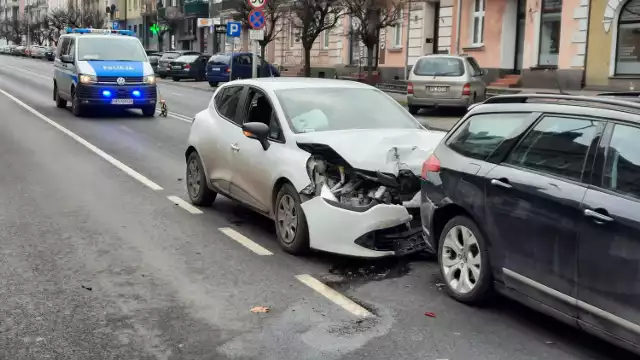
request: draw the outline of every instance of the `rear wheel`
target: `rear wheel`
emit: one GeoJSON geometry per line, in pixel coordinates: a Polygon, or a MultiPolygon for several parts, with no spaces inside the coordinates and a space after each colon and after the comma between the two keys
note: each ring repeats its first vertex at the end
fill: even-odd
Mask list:
{"type": "Polygon", "coordinates": [[[309,237],[308,228],[305,215],[301,207],[301,201],[299,196],[292,184],[286,183],[280,189],[276,198],[274,211],[275,217],[276,232],[279,243],[286,252],[293,254],[305,254],[309,249],[309,237]]]}
{"type": "Polygon", "coordinates": [[[66,108],[67,102],[67,101],[61,98],[60,99],[59,93],[57,87],[58,86],[54,84],[54,95],[53,93],[55,103],[57,108],[66,108]]]}
{"type": "Polygon", "coordinates": [[[176,77],[172,77],[172,79],[175,83],[176,82],[180,81],[180,79],[176,77]]]}
{"type": "Polygon", "coordinates": [[[488,247],[483,235],[473,221],[465,216],[456,216],[447,223],[441,233],[439,241],[438,260],[442,277],[449,295],[458,301],[470,304],[477,304],[487,299],[491,293],[492,287],[492,275],[488,247]]]}
{"type": "Polygon", "coordinates": [[[205,173],[199,156],[197,152],[193,151],[189,156],[187,160],[186,179],[188,193],[191,201],[194,205],[203,206],[211,206],[217,195],[217,193],[211,190],[207,185],[205,173]]]}
{"type": "Polygon", "coordinates": [[[419,107],[415,106],[408,106],[408,107],[410,114],[415,115],[417,115],[420,109],[419,107]]]}
{"type": "Polygon", "coordinates": [[[164,79],[168,76],[164,75],[160,75],[158,76],[162,79],[164,79]]]}
{"type": "Polygon", "coordinates": [[[212,87],[214,87],[218,86],[218,82],[215,82],[209,81],[209,85],[212,87]]]}
{"type": "Polygon", "coordinates": [[[153,117],[155,114],[156,110],[155,105],[152,105],[144,107],[140,110],[142,110],[143,116],[148,117],[153,117]]]}

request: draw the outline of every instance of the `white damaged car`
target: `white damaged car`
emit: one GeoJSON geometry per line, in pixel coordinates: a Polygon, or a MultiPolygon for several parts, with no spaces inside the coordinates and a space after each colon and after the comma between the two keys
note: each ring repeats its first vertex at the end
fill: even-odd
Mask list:
{"type": "Polygon", "coordinates": [[[289,253],[300,253],[312,249],[352,256],[372,258],[406,254],[422,250],[426,247],[419,220],[421,166],[431,151],[444,137],[444,133],[425,129],[399,104],[383,92],[358,82],[323,79],[297,78],[265,78],[229,82],[217,88],[207,109],[197,114],[191,128],[186,153],[186,184],[191,203],[201,206],[211,206],[218,193],[232,198],[273,219],[279,243],[289,253]]]}

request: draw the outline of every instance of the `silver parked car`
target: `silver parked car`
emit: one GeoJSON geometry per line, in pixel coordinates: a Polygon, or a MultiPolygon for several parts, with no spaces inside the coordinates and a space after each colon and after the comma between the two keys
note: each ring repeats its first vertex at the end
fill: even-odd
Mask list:
{"type": "Polygon", "coordinates": [[[481,77],[485,72],[473,57],[448,55],[428,55],[420,58],[413,67],[409,75],[409,82],[407,86],[407,100],[410,113],[416,115],[421,108],[432,107],[442,107],[467,108],[474,103],[484,101],[486,97],[486,84],[481,77]]]}

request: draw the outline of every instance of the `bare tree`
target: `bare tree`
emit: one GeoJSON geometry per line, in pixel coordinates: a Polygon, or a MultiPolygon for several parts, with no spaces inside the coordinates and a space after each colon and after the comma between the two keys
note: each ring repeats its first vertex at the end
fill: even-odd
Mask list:
{"type": "Polygon", "coordinates": [[[344,14],[344,10],[342,0],[293,0],[290,6],[291,14],[290,13],[291,24],[296,31],[304,50],[304,73],[305,77],[310,77],[311,73],[310,56],[311,50],[315,41],[322,32],[329,30],[335,27],[344,14]]]}
{"type": "Polygon", "coordinates": [[[23,22],[17,19],[10,20],[3,20],[0,24],[0,36],[16,44],[21,44],[23,35],[25,35],[25,27],[23,26],[23,22]]]}
{"type": "MultiPolygon", "coordinates": [[[[184,17],[181,12],[175,12],[171,13],[167,11],[165,11],[163,16],[158,16],[159,23],[158,40],[158,50],[163,51],[164,34],[174,35],[184,17]]],[[[163,6],[162,1],[158,1],[157,6],[158,12],[163,6]]]]}
{"type": "MultiPolygon", "coordinates": [[[[265,51],[268,44],[275,39],[282,30],[283,29],[277,25],[286,14],[286,10],[289,0],[267,0],[266,4],[263,9],[265,16],[264,39],[259,41],[260,49],[260,55],[264,60],[265,56],[265,51]]],[[[250,28],[248,18],[252,8],[247,3],[247,1],[237,0],[238,2],[236,20],[242,22],[245,27],[250,28]]]]}
{"type": "Polygon", "coordinates": [[[353,27],[349,30],[352,35],[363,43],[367,49],[367,82],[371,84],[373,82],[372,75],[374,64],[374,50],[378,47],[381,30],[395,25],[399,23],[402,24],[403,19],[401,15],[405,6],[410,3],[410,0],[345,0],[344,4],[345,12],[355,21],[352,21],[353,27]]]}

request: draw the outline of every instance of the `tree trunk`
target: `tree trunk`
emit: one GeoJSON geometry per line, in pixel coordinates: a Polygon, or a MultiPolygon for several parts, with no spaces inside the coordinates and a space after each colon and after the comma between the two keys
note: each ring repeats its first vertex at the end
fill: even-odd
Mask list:
{"type": "Polygon", "coordinates": [[[366,81],[369,85],[373,85],[373,66],[374,58],[373,60],[374,54],[374,47],[372,46],[367,46],[367,81],[366,81]]]}
{"type": "Polygon", "coordinates": [[[308,46],[304,46],[304,76],[307,77],[311,77],[311,71],[310,58],[311,46],[307,47],[308,46]]]}

